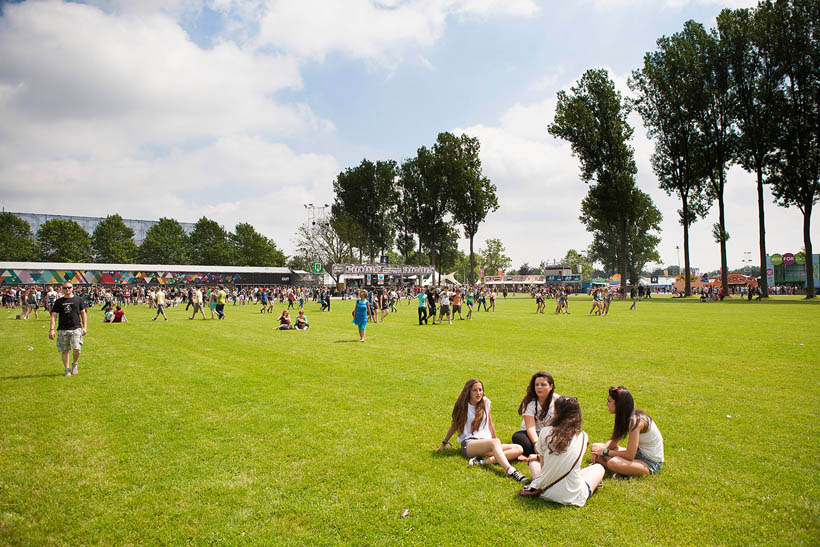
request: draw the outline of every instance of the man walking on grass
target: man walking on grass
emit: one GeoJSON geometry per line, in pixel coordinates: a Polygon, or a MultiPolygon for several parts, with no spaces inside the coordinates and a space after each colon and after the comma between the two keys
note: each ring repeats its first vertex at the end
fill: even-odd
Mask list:
{"type": "Polygon", "coordinates": [[[165,298],[165,292],[160,288],[155,295],[155,300],[157,311],[155,317],[151,320],[155,322],[161,313],[165,321],[168,320],[166,315],[164,309],[166,303],[165,298]]]}
{"type": "Polygon", "coordinates": [[[66,282],[63,286],[63,296],[57,300],[52,307],[49,334],[49,338],[56,341],[57,348],[61,355],[65,371],[65,376],[78,375],[78,362],[83,342],[83,337],[87,331],[87,313],[83,300],[73,294],[73,285],[66,282]],[[71,367],[69,367],[69,354],[73,349],[73,358],[71,367]],[[58,319],[57,329],[55,333],[55,323],[58,319]]]}

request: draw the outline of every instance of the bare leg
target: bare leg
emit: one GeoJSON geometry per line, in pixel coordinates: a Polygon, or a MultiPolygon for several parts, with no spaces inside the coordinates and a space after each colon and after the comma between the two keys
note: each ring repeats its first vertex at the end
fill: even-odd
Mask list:
{"type": "Polygon", "coordinates": [[[484,460],[484,464],[489,464],[498,463],[502,468],[506,470],[510,468],[509,459],[515,459],[522,454],[523,449],[520,445],[512,444],[503,444],[497,439],[483,439],[471,441],[468,445],[467,450],[467,457],[492,455],[484,460]]]}
{"type": "Polygon", "coordinates": [[[649,468],[643,462],[635,460],[627,460],[617,456],[610,459],[606,464],[607,469],[613,473],[617,473],[621,475],[632,476],[646,475],[650,474],[649,468]]]}

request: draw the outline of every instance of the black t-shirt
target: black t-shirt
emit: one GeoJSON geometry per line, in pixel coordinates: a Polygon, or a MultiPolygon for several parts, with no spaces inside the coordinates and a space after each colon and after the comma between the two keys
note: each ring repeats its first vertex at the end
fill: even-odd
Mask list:
{"type": "Polygon", "coordinates": [[[70,330],[82,328],[82,322],[80,312],[85,309],[85,305],[81,298],[76,295],[71,297],[62,297],[57,300],[53,306],[52,311],[58,313],[58,325],[57,330],[70,330]]]}

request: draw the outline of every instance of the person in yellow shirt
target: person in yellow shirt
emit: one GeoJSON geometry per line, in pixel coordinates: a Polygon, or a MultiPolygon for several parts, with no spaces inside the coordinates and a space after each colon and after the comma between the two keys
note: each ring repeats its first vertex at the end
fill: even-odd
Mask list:
{"type": "Polygon", "coordinates": [[[155,301],[157,309],[156,316],[151,320],[155,322],[161,313],[163,317],[166,322],[168,320],[166,315],[164,309],[166,303],[165,296],[165,292],[160,288],[155,295],[155,301]]]}
{"type": "Polygon", "coordinates": [[[223,320],[225,316],[224,311],[224,307],[226,303],[227,299],[227,294],[224,289],[224,287],[220,285],[217,293],[216,308],[217,315],[219,320],[223,320]]]}

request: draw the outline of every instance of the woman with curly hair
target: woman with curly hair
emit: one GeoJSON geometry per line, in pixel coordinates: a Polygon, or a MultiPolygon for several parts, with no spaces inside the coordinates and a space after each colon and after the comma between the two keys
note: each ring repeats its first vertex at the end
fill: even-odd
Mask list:
{"type": "Polygon", "coordinates": [[[635,409],[634,400],[629,390],[622,386],[609,388],[607,406],[610,413],[615,415],[615,422],[611,439],[605,443],[596,443],[591,446],[592,461],[600,463],[616,475],[629,476],[654,474],[660,471],[664,460],[663,439],[657,426],[650,416],[642,410],[635,409]],[[628,435],[627,448],[620,448],[617,444],[628,435]]]}
{"type": "Polygon", "coordinates": [[[529,484],[529,480],[509,463],[510,458],[514,460],[522,454],[521,446],[514,444],[502,444],[496,435],[490,412],[490,400],[484,396],[483,383],[474,377],[466,382],[453,408],[451,424],[437,451],[443,451],[449,443],[449,438],[458,431],[457,441],[461,444],[461,452],[468,460],[468,466],[497,463],[505,470],[507,475],[524,484],[529,484]]]}
{"type": "Polygon", "coordinates": [[[543,499],[565,505],[583,506],[602,481],[605,471],[601,464],[593,464],[581,470],[580,463],[588,442],[586,433],[582,431],[583,420],[579,403],[574,397],[561,396],[557,398],[554,404],[554,415],[549,425],[541,430],[536,447],[541,459],[542,471],[521,494],[529,496],[539,495],[543,499]]]}
{"type": "Polygon", "coordinates": [[[520,445],[523,450],[523,456],[527,459],[532,477],[537,476],[541,470],[540,461],[536,452],[535,448],[540,432],[552,419],[554,410],[554,402],[559,396],[553,392],[555,387],[552,375],[544,371],[538,371],[531,377],[524,397],[519,405],[518,412],[522,417],[520,429],[512,435],[512,443],[520,445]]]}

